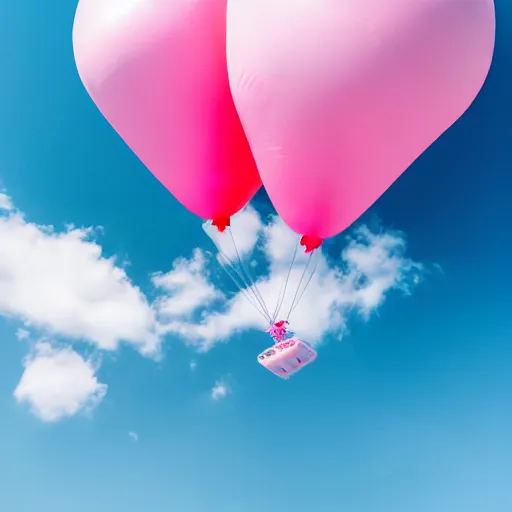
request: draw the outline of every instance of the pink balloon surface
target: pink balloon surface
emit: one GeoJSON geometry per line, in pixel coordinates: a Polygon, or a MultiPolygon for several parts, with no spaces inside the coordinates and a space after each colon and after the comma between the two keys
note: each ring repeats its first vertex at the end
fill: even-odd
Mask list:
{"type": "Polygon", "coordinates": [[[414,160],[464,113],[481,89],[490,68],[495,41],[495,10],[491,0],[228,0],[227,31],[228,74],[235,103],[255,158],[264,185],[277,211],[294,231],[314,237],[327,238],[344,230],[372,205],[414,160]]]}
{"type": "Polygon", "coordinates": [[[187,208],[204,219],[229,216],[241,209],[261,186],[261,181],[231,96],[228,79],[225,48],[226,28],[226,0],[79,0],[73,30],[73,44],[76,63],[82,82],[103,115],[139,158],[166,188],[187,208]]]}

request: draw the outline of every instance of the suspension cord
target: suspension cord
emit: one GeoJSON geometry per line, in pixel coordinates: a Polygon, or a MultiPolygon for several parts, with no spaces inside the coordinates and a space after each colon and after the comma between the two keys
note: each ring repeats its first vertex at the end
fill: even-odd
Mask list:
{"type": "MultiPolygon", "coordinates": [[[[266,322],[270,323],[271,319],[270,316],[266,310],[260,299],[248,282],[244,275],[242,270],[238,268],[235,261],[227,255],[225,251],[222,249],[222,245],[216,235],[215,237],[213,237],[218,240],[215,244],[218,250],[219,256],[225,261],[221,264],[230,278],[249,301],[258,311],[258,312],[264,316],[266,322]],[[253,300],[249,300],[249,297],[259,303],[260,308],[255,304],[253,300]],[[236,274],[238,280],[234,277],[232,273],[236,274]],[[228,267],[233,273],[228,272],[228,267]],[[243,283],[243,285],[239,283],[243,283]]],[[[238,253],[236,246],[234,243],[236,253],[238,253]]]]}
{"type": "Polygon", "coordinates": [[[295,246],[293,255],[287,274],[285,281],[284,281],[280,291],[272,319],[272,324],[274,324],[281,309],[286,293],[287,287],[293,266],[295,262],[296,257],[299,245],[299,240],[295,246]]]}
{"type": "Polygon", "coordinates": [[[239,252],[231,229],[228,228],[231,238],[237,257],[242,273],[245,272],[246,275],[250,284],[246,285],[252,290],[260,305],[264,311],[270,324],[272,322],[272,318],[269,312],[265,302],[256,284],[253,280],[250,273],[247,269],[241,257],[239,252]]]}
{"type": "Polygon", "coordinates": [[[219,251],[219,254],[223,261],[221,264],[226,273],[249,302],[263,317],[267,321],[269,320],[267,316],[260,308],[253,298],[248,292],[248,288],[246,288],[241,284],[238,281],[236,276],[241,277],[238,272],[229,261],[223,253],[219,251]]]}
{"type": "Polygon", "coordinates": [[[296,300],[303,280],[305,276],[312,259],[313,251],[309,256],[308,260],[307,264],[306,264],[298,285],[293,299],[291,305],[290,309],[286,318],[288,320],[294,308],[294,305],[296,300]]]}
{"type": "Polygon", "coordinates": [[[320,258],[318,257],[317,257],[312,271],[301,293],[298,298],[296,303],[292,307],[290,311],[289,316],[291,316],[291,315],[297,306],[300,302],[312,279],[314,275],[320,258]]]}

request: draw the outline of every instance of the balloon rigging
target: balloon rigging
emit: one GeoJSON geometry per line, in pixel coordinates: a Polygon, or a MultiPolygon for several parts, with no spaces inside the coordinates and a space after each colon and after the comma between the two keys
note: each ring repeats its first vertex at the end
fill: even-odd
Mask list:
{"type": "Polygon", "coordinates": [[[342,232],[356,221],[430,145],[465,113],[483,86],[491,65],[495,39],[495,8],[492,0],[212,0],[79,0],[73,27],[73,49],[77,68],[83,85],[105,118],[142,162],[182,205],[232,240],[235,258],[219,250],[219,262],[255,309],[268,323],[274,345],[258,356],[258,362],[284,379],[316,359],[316,352],[288,330],[288,320],[310,284],[323,240],[342,232]],[[263,184],[279,217],[300,237],[274,308],[267,306],[239,251],[230,226],[230,218],[243,208],[263,184]],[[299,245],[310,255],[287,315],[278,321],[299,245]]]}
{"type": "MultiPolygon", "coordinates": [[[[277,297],[275,307],[271,309],[264,298],[236,243],[234,235],[230,225],[217,232],[210,229],[213,225],[211,221],[203,223],[203,228],[213,241],[218,251],[218,259],[221,266],[232,281],[245,298],[264,319],[272,327],[280,316],[289,287],[291,274],[295,264],[300,242],[296,244],[277,297]],[[230,257],[227,253],[222,242],[228,240],[233,249],[234,257],[230,257]]],[[[319,252],[310,251],[299,280],[297,286],[292,288],[293,297],[287,313],[283,318],[288,322],[305,293],[315,273],[319,259],[319,252]]]]}

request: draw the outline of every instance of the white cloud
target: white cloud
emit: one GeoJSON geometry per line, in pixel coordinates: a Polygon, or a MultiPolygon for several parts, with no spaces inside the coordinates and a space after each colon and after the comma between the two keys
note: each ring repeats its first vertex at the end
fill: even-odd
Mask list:
{"type": "Polygon", "coordinates": [[[133,442],[138,442],[139,438],[139,437],[138,433],[134,431],[130,431],[129,433],[128,431],[128,435],[133,442]]]}
{"type": "Polygon", "coordinates": [[[229,392],[229,389],[226,384],[220,381],[217,381],[211,391],[211,396],[214,401],[217,401],[227,396],[229,392]]]}
{"type": "Polygon", "coordinates": [[[0,192],[0,212],[1,210],[8,211],[12,211],[13,209],[13,204],[11,198],[3,192],[0,192]]]}
{"type": "Polygon", "coordinates": [[[27,222],[19,213],[11,212],[0,216],[0,314],[22,320],[25,326],[44,330],[50,333],[73,339],[85,339],[102,349],[113,350],[123,341],[133,345],[143,354],[158,354],[160,339],[155,333],[156,325],[153,309],[139,289],[131,282],[122,268],[116,265],[115,259],[103,257],[101,246],[91,238],[95,233],[90,229],[79,229],[69,228],[63,232],[58,232],[52,227],[42,226],[27,222]]]}
{"type": "Polygon", "coordinates": [[[100,403],[107,391],[107,386],[99,382],[96,376],[96,368],[90,360],[86,360],[71,348],[56,348],[44,341],[36,345],[34,351],[24,360],[24,372],[14,392],[15,399],[20,403],[27,403],[35,415],[45,422],[55,422],[65,417],[69,417],[81,412],[90,411],[100,403]]]}
{"type": "MultiPolygon", "coordinates": [[[[293,330],[310,343],[317,344],[329,334],[342,337],[350,312],[356,312],[366,318],[382,305],[390,291],[398,290],[406,294],[420,281],[424,267],[405,256],[406,243],[403,234],[398,232],[373,232],[364,225],[346,237],[347,243],[338,261],[331,261],[321,252],[314,253],[312,259],[299,248],[289,276],[287,290],[278,318],[287,317],[303,274],[302,287],[308,282],[310,271],[315,270],[306,291],[290,317],[293,330]]],[[[207,269],[205,253],[198,249],[190,260],[181,260],[169,274],[161,274],[160,279],[179,271],[182,287],[179,294],[194,294],[195,300],[186,301],[187,307],[186,315],[167,315],[157,307],[162,332],[177,334],[203,351],[210,349],[215,343],[229,339],[233,334],[250,329],[265,329],[269,324],[241,291],[230,298],[219,292],[214,296],[213,290],[226,287],[220,283],[214,286],[207,269]],[[186,290],[189,283],[192,290],[186,290]]],[[[266,261],[268,272],[260,273],[256,280],[257,289],[272,316],[283,284],[288,274],[298,238],[278,217],[265,226],[254,209],[249,208],[234,218],[232,229],[236,243],[242,247],[239,251],[247,256],[254,250],[255,258],[266,261]]],[[[230,260],[236,262],[236,256],[229,233],[219,236],[206,226],[206,230],[230,260]]],[[[174,300],[175,296],[160,299],[161,305],[174,300]]],[[[248,270],[255,272],[251,265],[245,265],[248,270]]],[[[252,296],[252,301],[257,304],[256,296],[252,296]]]]}
{"type": "Polygon", "coordinates": [[[197,362],[194,360],[190,362],[189,366],[191,370],[191,371],[195,371],[197,367],[197,362]]]}
{"type": "Polygon", "coordinates": [[[162,318],[188,317],[194,313],[199,306],[207,306],[215,300],[223,297],[222,293],[209,282],[206,267],[206,260],[203,253],[200,249],[196,249],[190,261],[183,258],[175,260],[172,270],[166,274],[161,273],[155,274],[152,279],[154,286],[164,293],[154,304],[162,318]]]}
{"type": "Polygon", "coordinates": [[[16,332],[16,337],[18,340],[19,341],[23,341],[29,338],[30,334],[31,333],[27,330],[22,328],[18,328],[16,332]]]}

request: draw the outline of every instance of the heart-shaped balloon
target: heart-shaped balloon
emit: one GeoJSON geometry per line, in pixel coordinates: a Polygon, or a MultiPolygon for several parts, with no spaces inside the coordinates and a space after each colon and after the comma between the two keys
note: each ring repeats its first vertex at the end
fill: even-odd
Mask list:
{"type": "Polygon", "coordinates": [[[255,158],[264,185],[277,211],[293,230],[306,235],[305,244],[314,247],[322,239],[340,233],[369,208],[415,159],[463,114],[480,90],[490,68],[495,40],[494,0],[228,0],[227,33],[228,74],[235,103],[255,158]]]}
{"type": "Polygon", "coordinates": [[[226,0],[80,0],[76,13],[73,31],[73,41],[76,64],[82,81],[93,100],[108,121],[146,166],[183,205],[204,219],[221,218],[221,222],[244,206],[262,184],[233,102],[228,81],[225,48],[226,26],[226,0]]]}

